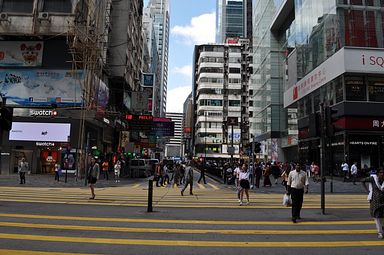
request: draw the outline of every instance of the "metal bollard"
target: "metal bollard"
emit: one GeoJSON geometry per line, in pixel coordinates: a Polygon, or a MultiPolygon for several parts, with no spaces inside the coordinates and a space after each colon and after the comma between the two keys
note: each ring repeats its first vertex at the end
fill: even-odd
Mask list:
{"type": "Polygon", "coordinates": [[[147,212],[153,212],[153,208],[152,204],[153,200],[153,179],[149,179],[148,186],[148,201],[147,212]]]}

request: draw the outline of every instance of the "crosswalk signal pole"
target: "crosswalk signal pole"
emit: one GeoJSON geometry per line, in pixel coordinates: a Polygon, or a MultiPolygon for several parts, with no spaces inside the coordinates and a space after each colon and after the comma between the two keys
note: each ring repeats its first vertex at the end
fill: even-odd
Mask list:
{"type": "Polygon", "coordinates": [[[321,126],[321,130],[320,135],[321,135],[320,140],[320,156],[321,166],[320,170],[321,186],[321,209],[323,216],[325,213],[325,181],[324,172],[326,168],[325,166],[326,164],[325,150],[326,136],[325,114],[324,108],[324,104],[322,102],[320,105],[321,126]]]}

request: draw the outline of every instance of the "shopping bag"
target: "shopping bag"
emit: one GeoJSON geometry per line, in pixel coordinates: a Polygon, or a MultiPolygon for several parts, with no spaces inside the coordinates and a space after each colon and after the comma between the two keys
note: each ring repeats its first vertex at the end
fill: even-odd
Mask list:
{"type": "Polygon", "coordinates": [[[283,205],[286,206],[287,206],[287,207],[292,205],[292,201],[290,196],[286,194],[284,194],[283,199],[283,205]]]}

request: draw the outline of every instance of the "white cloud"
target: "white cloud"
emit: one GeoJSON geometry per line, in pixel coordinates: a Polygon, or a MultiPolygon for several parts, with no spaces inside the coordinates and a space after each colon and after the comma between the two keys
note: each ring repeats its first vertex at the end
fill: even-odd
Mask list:
{"type": "Polygon", "coordinates": [[[188,96],[191,92],[192,90],[191,86],[182,86],[184,87],[179,87],[172,89],[167,92],[167,107],[166,111],[169,112],[182,113],[183,111],[183,105],[188,96]]]}
{"type": "Polygon", "coordinates": [[[171,33],[175,35],[183,38],[184,42],[188,45],[194,45],[199,44],[210,43],[215,41],[215,12],[210,13],[206,13],[196,17],[192,17],[190,24],[185,26],[175,26],[171,29],[171,33]]]}
{"type": "Polygon", "coordinates": [[[176,73],[178,73],[186,76],[190,78],[192,78],[192,65],[184,65],[186,66],[178,67],[173,68],[173,72],[176,73]]]}

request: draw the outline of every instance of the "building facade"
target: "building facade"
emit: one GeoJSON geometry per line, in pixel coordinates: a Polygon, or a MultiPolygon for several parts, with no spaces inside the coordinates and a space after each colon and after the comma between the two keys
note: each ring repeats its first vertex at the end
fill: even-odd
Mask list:
{"type": "Polygon", "coordinates": [[[243,0],[217,0],[216,13],[216,43],[225,43],[227,38],[231,37],[236,38],[240,38],[244,37],[244,9],[243,0]]]}
{"type": "MultiPolygon", "coordinates": [[[[261,152],[258,156],[260,159],[278,161],[295,160],[297,148],[297,132],[295,119],[288,121],[288,116],[295,117],[295,109],[284,109],[283,104],[283,82],[285,78],[285,71],[284,67],[286,50],[286,34],[284,29],[283,31],[270,26],[275,22],[282,22],[276,19],[276,15],[280,9],[283,1],[269,1],[255,1],[253,17],[254,21],[253,26],[253,71],[252,80],[250,87],[250,118],[250,131],[256,142],[261,142],[261,152]]],[[[289,15],[284,22],[291,22],[289,15]]],[[[284,1],[292,4],[292,1],[284,1]]]]}
{"type": "Polygon", "coordinates": [[[194,69],[193,88],[194,120],[193,135],[194,155],[201,158],[211,159],[216,158],[222,158],[239,157],[242,143],[242,130],[248,119],[246,118],[248,110],[247,100],[245,95],[247,82],[242,80],[243,76],[244,66],[242,60],[244,45],[238,44],[206,44],[195,46],[194,55],[194,69]],[[232,126],[227,124],[228,118],[236,119],[236,124],[232,126]]]}
{"type": "Polygon", "coordinates": [[[2,144],[1,163],[1,174],[16,173],[18,161],[24,156],[29,163],[32,173],[52,173],[54,163],[60,163],[62,168],[83,175],[85,170],[85,160],[86,144],[104,152],[111,150],[114,140],[114,123],[106,113],[109,101],[109,90],[106,75],[108,71],[106,67],[107,46],[109,42],[109,33],[111,18],[111,1],[94,1],[87,3],[80,1],[44,1],[29,0],[20,2],[2,1],[0,23],[1,47],[4,55],[0,63],[1,69],[0,74],[1,80],[0,91],[2,96],[6,101],[6,106],[13,110],[12,130],[3,132],[0,140],[2,144]]]}
{"type": "Polygon", "coordinates": [[[382,20],[384,20],[383,1],[364,1],[344,0],[342,1],[324,1],[315,3],[311,1],[300,1],[294,5],[295,21],[291,23],[287,30],[292,31],[291,35],[295,40],[294,49],[288,58],[288,70],[297,70],[294,79],[285,86],[284,99],[284,106],[289,107],[296,106],[298,111],[299,145],[299,155],[302,160],[320,161],[321,131],[315,126],[329,119],[326,128],[328,132],[325,142],[327,163],[324,168],[337,174],[341,171],[340,164],[345,161],[351,164],[357,161],[359,170],[366,166],[375,168],[383,166],[383,137],[384,127],[383,122],[384,116],[382,111],[384,94],[382,66],[383,50],[384,45],[382,20]],[[330,110],[327,115],[321,111],[321,105],[330,110]]]}
{"type": "Polygon", "coordinates": [[[154,27],[156,36],[157,44],[157,48],[159,56],[160,78],[160,102],[161,100],[160,109],[160,116],[165,118],[166,110],[167,94],[168,72],[168,65],[169,43],[170,17],[169,0],[150,0],[148,7],[151,11],[154,21],[154,27]]]}
{"type": "Polygon", "coordinates": [[[194,110],[192,94],[191,92],[186,99],[183,105],[183,147],[182,152],[183,150],[183,156],[191,158],[193,155],[192,137],[193,123],[193,116],[194,110]]]}
{"type": "Polygon", "coordinates": [[[165,156],[168,157],[177,157],[181,158],[183,155],[182,139],[183,129],[183,120],[184,116],[183,113],[166,113],[166,118],[167,118],[171,119],[174,124],[174,136],[169,138],[169,142],[165,145],[165,156]]]}

